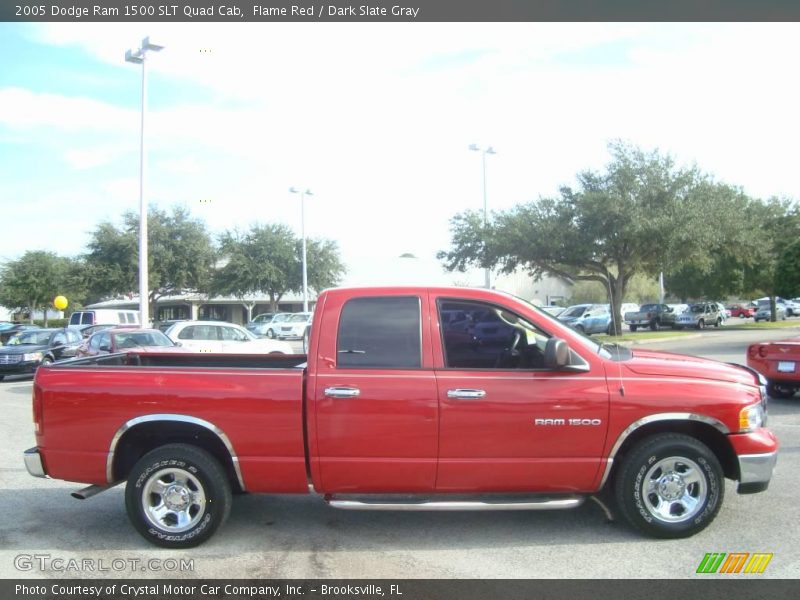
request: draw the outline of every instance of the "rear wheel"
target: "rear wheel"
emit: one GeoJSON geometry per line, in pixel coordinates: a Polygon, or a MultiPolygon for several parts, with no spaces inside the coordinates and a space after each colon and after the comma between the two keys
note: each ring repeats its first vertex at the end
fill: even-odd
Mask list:
{"type": "Polygon", "coordinates": [[[655,320],[650,323],[650,328],[652,331],[656,331],[659,329],[660,323],[658,320],[655,320]]]}
{"type": "Polygon", "coordinates": [[[722,322],[721,318],[717,318],[717,319],[714,324],[714,326],[718,328],[721,324],[722,322]]]}
{"type": "Polygon", "coordinates": [[[170,548],[184,548],[196,546],[207,540],[227,518],[231,508],[231,493],[230,484],[222,467],[208,452],[189,444],[170,444],[156,449],[143,456],[131,470],[126,487],[126,508],[132,524],[143,537],[155,545],[170,548]]]}
{"type": "Polygon", "coordinates": [[[785,399],[793,397],[796,391],[796,387],[781,384],[771,383],[767,387],[768,395],[774,398],[785,399]]]}
{"type": "Polygon", "coordinates": [[[708,526],[716,516],[722,504],[724,493],[724,482],[722,469],[716,457],[708,447],[694,438],[681,434],[666,433],[653,436],[640,442],[625,457],[615,480],[615,496],[621,512],[634,527],[651,536],[662,538],[679,538],[691,536],[708,526]]]}
{"type": "Polygon", "coordinates": [[[637,325],[630,325],[630,331],[632,332],[636,332],[637,330],[637,325]]]}

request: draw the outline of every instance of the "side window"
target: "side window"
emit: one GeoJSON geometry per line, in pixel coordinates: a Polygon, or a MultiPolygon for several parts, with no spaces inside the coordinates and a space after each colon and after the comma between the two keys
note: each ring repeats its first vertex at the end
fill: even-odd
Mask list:
{"type": "Polygon", "coordinates": [[[357,298],[350,300],[344,305],[340,318],[337,339],[337,366],[341,368],[385,368],[408,369],[421,367],[421,314],[420,299],[416,297],[398,297],[357,298]]]}
{"type": "Polygon", "coordinates": [[[71,325],[79,325],[81,322],[81,314],[83,313],[77,312],[71,315],[69,323],[71,325]]]}
{"type": "Polygon", "coordinates": [[[197,327],[195,326],[190,326],[183,329],[178,335],[178,339],[194,339],[194,332],[197,327]]]}
{"type": "Polygon", "coordinates": [[[531,369],[544,368],[544,350],[549,336],[528,321],[500,307],[473,301],[439,300],[440,323],[446,368],[463,369],[531,369]],[[464,315],[464,319],[454,319],[448,315],[464,315]]]}
{"type": "Polygon", "coordinates": [[[91,325],[94,324],[94,313],[92,312],[83,312],[82,315],[81,320],[81,324],[91,325]]]}
{"type": "Polygon", "coordinates": [[[63,333],[58,333],[53,336],[51,343],[51,347],[61,346],[66,344],[66,335],[63,333]]]}
{"type": "Polygon", "coordinates": [[[102,332],[99,337],[98,348],[105,347],[110,349],[111,343],[110,334],[107,332],[102,332]]]}
{"type": "Polygon", "coordinates": [[[243,341],[247,339],[245,335],[238,330],[232,327],[221,327],[219,328],[222,340],[229,341],[235,341],[239,342],[243,341]]]}
{"type": "Polygon", "coordinates": [[[99,347],[100,346],[101,334],[96,334],[91,337],[89,342],[89,346],[88,346],[90,350],[96,351],[99,347]]]}
{"type": "Polygon", "coordinates": [[[82,338],[80,334],[72,330],[67,330],[66,333],[68,343],[77,343],[82,341],[82,338]]]}

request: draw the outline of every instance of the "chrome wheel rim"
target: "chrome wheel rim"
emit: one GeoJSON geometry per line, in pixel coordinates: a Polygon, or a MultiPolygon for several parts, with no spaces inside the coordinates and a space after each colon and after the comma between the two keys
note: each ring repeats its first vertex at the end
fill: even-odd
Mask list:
{"type": "Polygon", "coordinates": [[[144,513],[149,523],[158,528],[173,533],[179,533],[192,528],[200,521],[206,511],[206,499],[202,486],[197,478],[185,470],[173,468],[166,468],[156,472],[148,479],[141,496],[144,513]]]}
{"type": "Polygon", "coordinates": [[[642,488],[642,495],[645,507],[655,519],[668,523],[679,523],[692,519],[703,509],[708,493],[708,488],[705,476],[698,464],[684,457],[669,457],[656,462],[646,474],[642,488]]]}

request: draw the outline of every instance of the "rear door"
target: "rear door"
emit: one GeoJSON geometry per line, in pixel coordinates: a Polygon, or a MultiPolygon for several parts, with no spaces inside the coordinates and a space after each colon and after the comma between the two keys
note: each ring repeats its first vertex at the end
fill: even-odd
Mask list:
{"type": "Polygon", "coordinates": [[[440,410],[440,433],[437,490],[442,492],[507,491],[565,492],[590,489],[598,473],[607,428],[609,397],[602,363],[587,360],[573,351],[574,359],[585,371],[550,371],[543,366],[544,348],[550,333],[538,327],[520,314],[499,305],[476,300],[439,298],[431,301],[431,312],[438,327],[438,336],[432,334],[440,410]],[[489,337],[480,328],[454,329],[443,315],[457,311],[465,313],[470,322],[490,311],[502,322],[489,337]]]}
{"type": "Polygon", "coordinates": [[[427,492],[435,489],[438,431],[438,414],[436,382],[431,366],[429,328],[422,326],[427,294],[390,291],[374,297],[349,297],[346,293],[330,294],[327,298],[321,322],[315,370],[310,371],[307,390],[314,412],[309,418],[309,425],[316,433],[316,443],[311,443],[310,456],[315,481],[320,481],[325,493],[388,492],[427,492]]]}

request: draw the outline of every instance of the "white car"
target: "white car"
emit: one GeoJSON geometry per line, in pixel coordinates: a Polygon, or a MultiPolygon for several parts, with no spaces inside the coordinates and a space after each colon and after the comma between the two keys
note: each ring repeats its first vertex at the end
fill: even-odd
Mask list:
{"type": "Polygon", "coordinates": [[[313,317],[312,313],[296,313],[291,315],[288,319],[278,324],[275,329],[275,336],[279,339],[302,339],[307,326],[310,325],[313,317]]]}
{"type": "Polygon", "coordinates": [[[231,323],[215,321],[182,321],[176,323],[165,332],[171,340],[192,351],[215,353],[250,354],[264,354],[277,353],[290,354],[294,353],[290,345],[284,342],[261,338],[257,337],[241,326],[231,323]]]}

